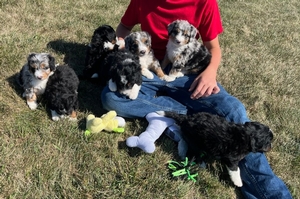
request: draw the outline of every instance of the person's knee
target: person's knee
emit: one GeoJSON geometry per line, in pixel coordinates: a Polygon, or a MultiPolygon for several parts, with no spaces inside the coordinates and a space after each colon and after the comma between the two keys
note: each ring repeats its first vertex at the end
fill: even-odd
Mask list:
{"type": "Polygon", "coordinates": [[[227,105],[225,109],[223,109],[225,118],[229,121],[231,122],[240,123],[244,123],[249,120],[247,116],[246,108],[245,107],[241,101],[240,101],[236,98],[232,96],[229,96],[228,99],[224,99],[228,103],[226,103],[227,105]]]}

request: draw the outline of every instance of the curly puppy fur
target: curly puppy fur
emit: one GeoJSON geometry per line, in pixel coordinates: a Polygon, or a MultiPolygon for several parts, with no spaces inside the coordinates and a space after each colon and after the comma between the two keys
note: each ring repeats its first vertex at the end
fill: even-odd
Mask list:
{"type": "Polygon", "coordinates": [[[95,29],[91,41],[87,49],[85,63],[85,67],[83,73],[84,78],[89,78],[87,79],[94,80],[101,85],[106,85],[109,78],[108,73],[109,75],[109,67],[104,66],[104,61],[107,56],[112,52],[119,50],[119,48],[124,48],[124,41],[117,38],[115,31],[111,26],[107,25],[103,25],[95,29]]]}
{"type": "Polygon", "coordinates": [[[49,78],[45,92],[45,96],[52,115],[52,120],[57,121],[62,118],[67,117],[71,120],[76,120],[77,116],[76,112],[79,106],[78,103],[78,96],[77,89],[78,91],[79,80],[73,69],[66,65],[61,65],[56,67],[56,70],[53,75],[49,78]]]}
{"type": "Polygon", "coordinates": [[[118,51],[111,54],[107,57],[106,62],[107,65],[110,65],[110,75],[111,79],[109,81],[109,89],[112,91],[116,91],[127,96],[131,99],[136,99],[138,95],[142,82],[142,78],[141,67],[139,61],[139,57],[136,55],[125,49],[118,51]]]}
{"type": "Polygon", "coordinates": [[[183,138],[186,142],[189,148],[189,154],[197,158],[203,151],[206,155],[203,159],[210,157],[219,159],[226,165],[231,179],[236,186],[241,187],[243,184],[240,175],[240,171],[238,165],[239,161],[243,159],[248,154],[251,152],[255,153],[258,152],[268,152],[271,148],[271,143],[273,138],[273,134],[269,127],[258,122],[247,122],[244,124],[236,124],[228,121],[222,117],[208,113],[202,112],[190,115],[180,115],[175,113],[167,112],[166,111],[165,116],[174,118],[179,126],[181,127],[183,138]]]}
{"type": "Polygon", "coordinates": [[[176,78],[171,78],[163,72],[159,62],[155,57],[153,51],[151,47],[151,37],[149,33],[144,31],[139,31],[141,32],[133,32],[127,36],[125,38],[125,48],[134,54],[138,55],[142,70],[142,75],[150,79],[153,79],[154,77],[152,73],[150,71],[154,72],[160,79],[168,81],[172,81],[176,78]]]}
{"type": "Polygon", "coordinates": [[[54,72],[56,68],[55,65],[55,58],[51,55],[47,53],[31,53],[27,58],[27,62],[22,68],[17,77],[17,82],[21,85],[24,90],[23,97],[26,98],[27,104],[31,110],[36,109],[38,105],[37,101],[39,96],[40,96],[44,93],[48,79],[54,72]]]}
{"type": "Polygon", "coordinates": [[[171,61],[172,65],[172,68],[169,73],[169,76],[176,78],[176,77],[180,77],[186,74],[199,74],[204,71],[209,64],[211,59],[211,55],[207,48],[197,40],[196,36],[198,32],[196,28],[186,20],[176,20],[168,25],[168,31],[169,39],[167,44],[167,48],[166,55],[162,63],[163,70],[171,61]]]}

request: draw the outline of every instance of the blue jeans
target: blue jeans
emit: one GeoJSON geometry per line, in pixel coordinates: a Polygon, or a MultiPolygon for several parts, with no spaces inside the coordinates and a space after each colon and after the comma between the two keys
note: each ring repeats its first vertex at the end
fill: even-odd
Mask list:
{"type": "MultiPolygon", "coordinates": [[[[173,111],[182,114],[197,112],[207,112],[219,115],[226,118],[229,121],[237,123],[244,123],[249,120],[244,105],[236,98],[227,93],[225,89],[219,84],[220,92],[216,94],[196,100],[190,98],[191,92],[187,91],[196,76],[193,75],[181,77],[172,82],[166,82],[161,80],[156,76],[154,74],[154,79],[148,79],[143,77],[143,83],[139,94],[137,100],[131,100],[125,96],[116,92],[112,92],[106,87],[103,89],[101,97],[103,106],[106,110],[114,110],[121,116],[129,118],[144,118],[148,113],[158,111],[173,111]]],[[[260,198],[281,198],[287,199],[292,198],[290,193],[283,181],[276,176],[271,169],[265,156],[263,153],[251,153],[239,163],[241,175],[243,182],[242,192],[246,198],[260,198]]]]}

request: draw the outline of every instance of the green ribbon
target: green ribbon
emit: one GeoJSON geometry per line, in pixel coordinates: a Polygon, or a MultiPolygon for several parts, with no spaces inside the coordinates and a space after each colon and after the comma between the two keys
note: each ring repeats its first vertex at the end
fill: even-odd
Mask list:
{"type": "Polygon", "coordinates": [[[187,156],[185,160],[186,161],[180,162],[172,161],[168,161],[169,164],[168,165],[169,169],[173,170],[172,175],[174,177],[182,176],[183,175],[187,175],[187,177],[188,179],[193,181],[196,182],[196,181],[195,177],[199,175],[197,173],[193,174],[190,173],[190,168],[196,164],[194,161],[192,161],[189,163],[187,156]]]}

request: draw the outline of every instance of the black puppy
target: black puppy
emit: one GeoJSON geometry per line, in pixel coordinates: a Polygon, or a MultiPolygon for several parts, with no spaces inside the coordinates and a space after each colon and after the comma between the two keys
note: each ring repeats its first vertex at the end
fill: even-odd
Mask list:
{"type": "Polygon", "coordinates": [[[236,124],[228,121],[224,118],[219,116],[203,112],[190,115],[180,115],[175,113],[167,112],[166,111],[165,116],[173,118],[177,121],[177,124],[181,127],[183,140],[184,139],[188,146],[189,153],[196,157],[200,157],[201,153],[207,154],[206,157],[211,157],[220,159],[226,166],[228,170],[231,179],[236,186],[241,187],[243,184],[240,175],[240,171],[238,165],[239,161],[243,159],[248,154],[251,152],[268,152],[271,148],[271,143],[273,138],[273,134],[269,127],[258,122],[247,122],[244,124],[236,124]]]}
{"type": "Polygon", "coordinates": [[[95,29],[91,41],[87,49],[85,63],[85,67],[83,73],[83,77],[91,80],[95,80],[102,85],[106,85],[107,81],[109,80],[108,76],[109,72],[109,67],[104,66],[104,61],[107,56],[112,52],[116,51],[120,48],[124,48],[125,45],[123,40],[118,40],[116,36],[115,30],[109,25],[103,25],[95,29]]]}
{"type": "Polygon", "coordinates": [[[138,95],[142,82],[142,76],[141,67],[138,55],[134,54],[127,50],[123,49],[110,54],[105,61],[105,65],[110,66],[110,79],[108,83],[109,89],[112,91],[116,91],[127,96],[131,99],[136,99],[138,95]]]}
{"type": "Polygon", "coordinates": [[[54,74],[49,78],[44,95],[48,105],[51,111],[52,116],[52,120],[57,121],[61,118],[70,117],[70,120],[76,120],[77,116],[76,112],[79,106],[78,103],[78,96],[77,89],[78,91],[79,80],[74,70],[67,65],[61,65],[56,67],[54,74]]]}

